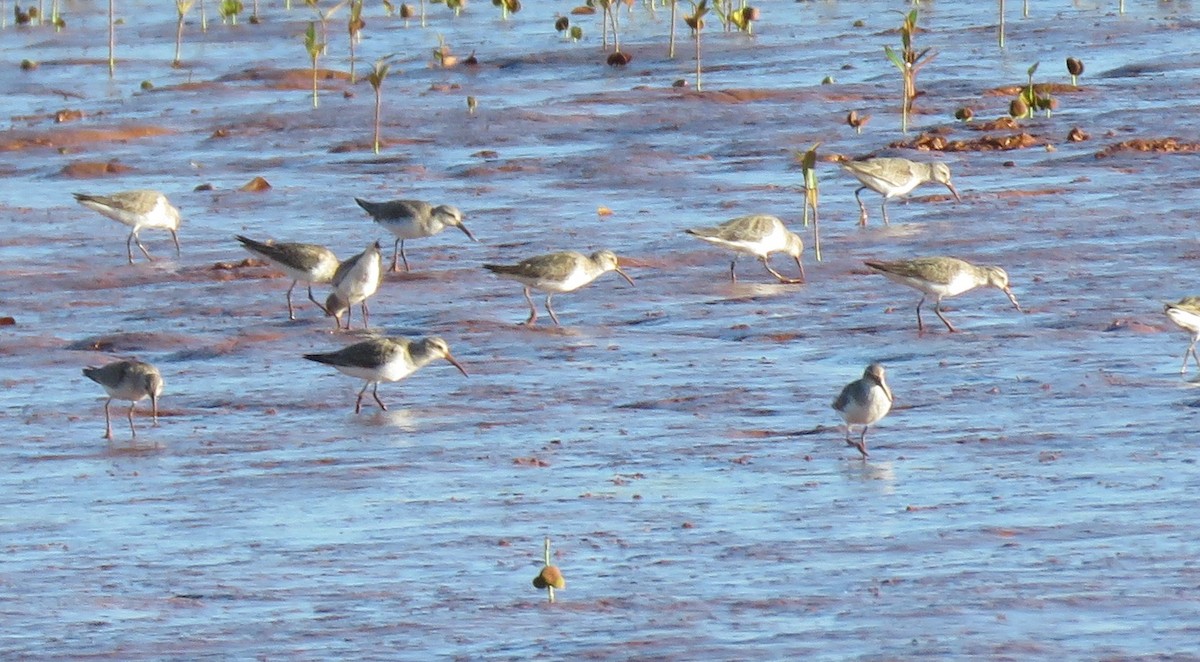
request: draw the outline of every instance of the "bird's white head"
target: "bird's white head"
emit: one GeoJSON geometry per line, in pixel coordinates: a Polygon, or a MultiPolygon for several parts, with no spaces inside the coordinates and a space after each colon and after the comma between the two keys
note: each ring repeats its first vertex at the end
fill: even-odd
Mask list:
{"type": "Polygon", "coordinates": [[[626,273],[622,271],[619,264],[619,260],[616,254],[609,250],[601,250],[593,253],[590,257],[591,261],[600,268],[602,272],[614,271],[623,277],[630,285],[634,285],[633,281],[626,273]]]}
{"type": "Polygon", "coordinates": [[[1009,278],[1005,270],[996,266],[984,267],[987,275],[987,283],[990,287],[994,287],[1003,291],[1017,310],[1021,311],[1020,306],[1011,290],[1009,282],[1009,278]]]}

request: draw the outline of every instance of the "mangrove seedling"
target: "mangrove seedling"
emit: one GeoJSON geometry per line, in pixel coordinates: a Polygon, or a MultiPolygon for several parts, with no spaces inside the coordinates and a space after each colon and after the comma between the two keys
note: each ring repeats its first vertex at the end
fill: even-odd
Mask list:
{"type": "Polygon", "coordinates": [[[583,29],[579,26],[572,26],[570,29],[570,37],[573,42],[579,42],[583,37],[583,29]]]}
{"type": "Polygon", "coordinates": [[[696,73],[696,88],[697,92],[701,91],[701,75],[702,71],[701,60],[701,33],[704,27],[704,22],[703,18],[708,12],[707,0],[702,0],[698,3],[692,0],[692,13],[684,17],[684,21],[692,31],[695,44],[696,73]]]}
{"type": "Polygon", "coordinates": [[[108,59],[109,77],[113,78],[115,74],[115,0],[109,0],[108,5],[108,44],[109,50],[108,59]]]}
{"type": "Polygon", "coordinates": [[[1084,66],[1082,61],[1073,57],[1068,57],[1066,60],[1066,66],[1071,78],[1072,86],[1078,87],[1077,79],[1084,71],[1084,66]]]}
{"type": "MultiPolygon", "coordinates": [[[[1026,110],[1026,117],[1032,118],[1035,110],[1045,110],[1049,118],[1051,111],[1057,107],[1057,102],[1053,100],[1048,91],[1043,97],[1037,93],[1033,80],[1033,75],[1037,70],[1040,63],[1036,63],[1027,69],[1028,81],[1027,86],[1023,88],[1018,98],[1023,104],[1023,106],[1026,110]]],[[[1014,109],[1016,105],[1010,104],[1010,110],[1014,109]]]]}
{"type": "Polygon", "coordinates": [[[1005,0],[999,0],[999,12],[998,35],[998,44],[1000,49],[1005,48],[1005,0]]]}
{"type": "Polygon", "coordinates": [[[669,40],[668,57],[673,59],[675,55],[675,38],[676,28],[677,8],[678,0],[669,0],[671,11],[669,23],[669,40]]]}
{"type": "Polygon", "coordinates": [[[730,22],[741,31],[745,32],[749,35],[753,35],[753,23],[759,19],[760,11],[757,7],[743,6],[730,11],[729,18],[730,22]]]}
{"type": "Polygon", "coordinates": [[[443,68],[449,68],[454,66],[458,61],[458,57],[451,54],[451,49],[443,37],[440,33],[437,37],[438,41],[438,47],[432,50],[433,59],[437,62],[438,67],[443,68]]]}
{"type": "Polygon", "coordinates": [[[804,225],[808,227],[809,213],[811,208],[815,256],[817,261],[822,261],[819,228],[818,210],[819,196],[819,191],[816,168],[818,142],[800,156],[801,167],[804,180],[804,193],[805,197],[803,219],[804,225]]]}
{"type": "Polygon", "coordinates": [[[570,26],[569,17],[561,16],[555,19],[555,30],[559,33],[560,37],[566,37],[570,26]]]}
{"type": "Polygon", "coordinates": [[[898,53],[888,46],[884,46],[887,58],[895,65],[902,75],[903,83],[903,100],[901,118],[902,131],[906,133],[908,129],[908,120],[917,91],[915,81],[920,70],[938,55],[929,48],[917,52],[912,40],[917,30],[918,10],[914,9],[905,16],[900,28],[902,43],[902,50],[898,53]]]}
{"type": "Polygon", "coordinates": [[[969,107],[961,107],[955,111],[955,119],[965,122],[970,122],[974,116],[973,110],[969,107]]]}
{"type": "Polygon", "coordinates": [[[186,15],[194,4],[194,0],[176,0],[177,18],[176,34],[174,59],[172,63],[173,67],[178,68],[181,63],[181,46],[186,15]]]}
{"type": "Polygon", "coordinates": [[[377,59],[374,63],[371,71],[368,75],[368,80],[373,89],[375,99],[374,118],[373,151],[377,156],[380,152],[382,96],[382,85],[390,70],[391,62],[394,54],[377,59]]]}
{"type": "Polygon", "coordinates": [[[356,44],[361,38],[361,31],[365,26],[365,22],[362,18],[363,0],[349,0],[350,4],[350,11],[348,21],[349,47],[350,61],[350,82],[352,86],[356,83],[356,72],[355,68],[356,56],[356,44]]]}
{"type": "Polygon", "coordinates": [[[477,100],[475,96],[467,96],[466,100],[468,111],[468,113],[473,115],[476,111],[478,106],[477,100]]]}
{"type": "Polygon", "coordinates": [[[237,25],[238,15],[244,10],[244,6],[241,0],[222,0],[218,8],[218,12],[223,23],[229,23],[233,25],[237,25]]]}
{"type": "Polygon", "coordinates": [[[534,588],[548,591],[548,600],[552,605],[555,601],[555,589],[565,589],[565,580],[559,568],[551,564],[551,545],[550,540],[547,536],[544,540],[543,552],[544,564],[539,574],[532,581],[534,588]]]}
{"type": "Polygon", "coordinates": [[[318,39],[316,24],[315,22],[310,21],[307,29],[304,35],[304,44],[311,61],[312,81],[312,90],[313,108],[317,109],[319,104],[318,97],[318,77],[317,62],[325,44],[318,39]]]}
{"type": "Polygon", "coordinates": [[[454,15],[456,18],[460,16],[466,5],[466,0],[444,0],[447,7],[454,11],[454,15]]]}
{"type": "Polygon", "coordinates": [[[855,129],[857,134],[861,134],[863,126],[867,124],[871,116],[867,115],[860,116],[856,110],[851,110],[847,117],[847,124],[851,127],[855,129]]]}
{"type": "Polygon", "coordinates": [[[492,0],[492,5],[501,9],[502,15],[502,20],[508,20],[510,14],[518,13],[522,8],[520,0],[492,0]]]}
{"type": "Polygon", "coordinates": [[[201,18],[201,27],[202,33],[207,33],[207,14],[205,0],[199,0],[199,10],[201,18]]]}

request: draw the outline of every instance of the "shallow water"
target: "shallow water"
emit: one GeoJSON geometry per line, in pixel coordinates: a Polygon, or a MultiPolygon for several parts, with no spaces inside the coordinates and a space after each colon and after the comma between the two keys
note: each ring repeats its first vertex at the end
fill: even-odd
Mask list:
{"type": "MultiPolygon", "coordinates": [[[[754,39],[706,30],[704,93],[670,87],[694,69],[684,27],[676,60],[665,58],[666,10],[624,13],[622,43],[635,59],[622,71],[603,66],[596,17],[572,17],[588,34],[578,45],[557,40],[551,22],[568,4],[531,3],[508,23],[482,1],[457,19],[436,5],[424,30],[367,8],[358,73],[383,54],[399,54],[384,87],[384,154],[369,153],[373,96],[368,84],[323,79],[320,109],[311,109],[301,37],[310,12],[263,3],[261,25],[187,24],[183,69],[172,69],[174,12],[146,2],[122,4],[116,78],[106,78],[103,7],[84,2],[66,7],[67,29],[5,28],[7,112],[0,272],[8,286],[0,311],[17,321],[0,335],[2,473],[0,656],[79,659],[246,658],[838,659],[977,656],[995,659],[1200,655],[1196,550],[1195,385],[1177,373],[1187,338],[1164,319],[1159,301],[1195,293],[1194,154],[1095,153],[1124,139],[1197,136],[1192,2],[1084,4],[1036,2],[1028,20],[1011,7],[1007,50],[996,50],[993,3],[922,3],[918,43],[940,53],[920,74],[915,129],[977,134],[950,118],[964,104],[983,121],[1004,114],[1009,98],[988,91],[1023,82],[1028,65],[1041,61],[1035,81],[1065,83],[1064,57],[1081,56],[1088,69],[1052,117],[1021,122],[1047,148],[946,154],[963,202],[932,185],[889,205],[892,225],[883,227],[869,193],[870,226],[858,228],[853,179],[821,163],[823,262],[806,252],[807,285],[778,285],[749,258],[728,282],[729,256],[681,233],[683,228],[761,211],[801,226],[798,152],[820,140],[822,153],[927,155],[899,149],[899,79],[881,48],[900,42],[889,2],[766,3],[754,39]],[[479,244],[454,231],[407,244],[413,274],[391,275],[371,305],[372,332],[445,336],[470,377],[441,362],[379,392],[391,409],[352,414],[358,382],[300,357],[360,340],[361,330],[337,334],[308,302],[287,322],[282,276],[250,265],[232,234],[324,243],[344,257],[387,235],[354,205],[353,198],[417,197],[459,205],[479,244]],[[915,331],[916,293],[866,272],[860,261],[946,253],[1007,268],[1024,315],[991,289],[947,301],[947,315],[963,332],[915,331]],[[478,267],[565,248],[616,250],[637,287],[613,275],[555,301],[564,328],[518,326],[528,313],[519,288],[478,267]],[[142,233],[157,262],[125,265],[124,228],[74,204],[70,192],[136,188],[161,188],[185,214],[178,260],[165,233],[142,233]],[[79,368],[128,355],[157,363],[167,382],[158,429],[138,407],[139,442],[131,445],[118,402],[112,444],[103,441],[103,397],[79,368]],[[869,462],[844,444],[830,401],[872,359],[886,363],[898,406],[869,435],[869,462]],[[548,535],[568,583],[552,607],[531,586],[548,535]],[[428,55],[440,33],[461,57],[476,51],[479,68],[432,69],[428,55]],[[116,161],[130,172],[80,179],[61,174],[72,163],[116,161]],[[159,128],[163,135],[106,140],[91,132],[159,128]],[[875,116],[860,136],[842,122],[849,109],[875,116]],[[273,186],[260,194],[236,190],[257,175],[273,186]],[[55,124],[61,109],[83,110],[84,120],[55,124]],[[1076,125],[1092,139],[1067,142],[1076,125]]],[[[348,71],[344,9],[331,23],[326,68],[348,71]]]]}

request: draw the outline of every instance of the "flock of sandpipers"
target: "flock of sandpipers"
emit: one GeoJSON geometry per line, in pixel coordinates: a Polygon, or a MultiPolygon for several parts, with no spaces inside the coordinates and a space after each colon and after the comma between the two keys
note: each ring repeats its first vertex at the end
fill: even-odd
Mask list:
{"type": "MultiPolygon", "coordinates": [[[[263,258],[293,279],[286,296],[289,319],[296,319],[291,296],[297,284],[306,283],[309,299],[334,320],[337,329],[350,328],[352,307],[360,306],[365,330],[369,321],[367,301],[378,290],[384,275],[382,248],[377,240],[360,253],[342,262],[325,246],[304,243],[261,241],[238,235],[236,239],[250,252],[263,258]],[[322,304],[313,294],[312,286],[328,284],[333,289],[322,304]]],[[[368,387],[380,409],[388,409],[377,393],[379,382],[399,381],[435,359],[446,359],[466,376],[466,369],[454,358],[446,341],[437,337],[420,338],[376,337],[330,353],[305,354],[303,358],[328,365],[366,382],[356,398],[355,413],[359,413],[368,387]]],[[[919,332],[925,330],[920,310],[927,297],[934,297],[934,312],[950,332],[957,331],[941,311],[941,301],[984,285],[1002,290],[1018,311],[1022,310],[1010,288],[1007,273],[1000,267],[975,265],[953,257],[936,256],[886,262],[866,261],[866,266],[892,280],[922,292],[916,311],[919,332]]],[[[535,256],[513,264],[482,264],[497,276],[522,283],[530,314],[523,324],[534,325],[539,315],[530,291],[546,293],[545,307],[556,326],[560,323],[551,303],[554,295],[577,290],[612,270],[633,285],[614,252],[602,250],[586,255],[571,250],[535,256]]],[[[772,215],[752,215],[736,218],[714,227],[696,227],[685,232],[735,252],[728,274],[736,282],[737,254],[752,254],[782,283],[804,283],[803,240],[772,215]],[[784,253],[795,259],[800,278],[787,278],[769,264],[772,253],[784,253]]],[[[160,191],[137,190],[104,195],[74,194],[79,203],[132,228],[126,243],[129,263],[134,262],[134,243],[148,259],[152,258],[138,236],[141,229],[162,229],[170,231],[178,254],[181,215],[160,191]]],[[[404,241],[437,235],[447,227],[456,227],[474,241],[457,207],[410,200],[375,202],[355,200],[371,217],[396,237],[391,270],[409,269],[404,241]]],[[[843,162],[842,167],[863,184],[854,192],[860,208],[860,224],[867,224],[867,210],[859,194],[867,189],[883,194],[882,217],[888,223],[887,200],[905,195],[926,181],[943,184],[959,199],[946,164],[916,162],[901,158],[875,158],[843,162]]],[[[894,399],[881,364],[871,363],[860,378],[845,386],[832,405],[846,423],[846,442],[867,458],[866,430],[889,412],[894,399]],[[852,426],[862,426],[858,440],[852,439],[852,426]]],[[[106,439],[113,439],[109,408],[113,399],[132,402],[127,415],[134,438],[133,412],[137,402],[149,397],[156,426],[157,405],[164,383],[159,370],[147,362],[123,360],[83,370],[85,376],[103,386],[109,397],[105,404],[106,439]]],[[[1195,346],[1200,337],[1200,297],[1189,297],[1165,307],[1170,320],[1193,334],[1181,370],[1186,371],[1189,354],[1200,364],[1195,346]]]]}

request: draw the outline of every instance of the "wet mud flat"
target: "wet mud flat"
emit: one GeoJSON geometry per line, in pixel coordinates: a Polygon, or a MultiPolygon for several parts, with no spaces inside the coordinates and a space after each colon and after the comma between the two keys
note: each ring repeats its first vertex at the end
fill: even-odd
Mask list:
{"type": "Polygon", "coordinates": [[[560,42],[551,24],[569,5],[529,6],[506,23],[484,2],[457,17],[437,5],[423,29],[367,8],[358,74],[380,55],[399,53],[384,88],[383,154],[369,152],[373,94],[367,83],[349,84],[344,11],[329,22],[329,54],[319,60],[320,107],[313,111],[301,36],[311,15],[264,2],[261,25],[186,24],[183,68],[172,69],[175,12],[135,2],[119,29],[116,78],[106,78],[103,7],[70,7],[67,29],[5,27],[5,116],[0,315],[15,323],[0,328],[2,549],[0,656],[63,659],[423,657],[583,659],[1111,658],[1200,656],[1200,619],[1195,614],[1196,388],[1178,369],[1187,338],[1162,316],[1160,301],[1197,293],[1195,207],[1196,75],[1190,2],[1129,4],[1128,12],[1064,2],[1010,15],[1007,49],[996,50],[994,7],[923,3],[917,44],[940,53],[920,74],[912,131],[899,133],[900,79],[881,51],[899,43],[899,18],[886,3],[816,2],[765,6],[754,38],[706,29],[704,91],[671,86],[694,75],[685,28],[676,60],[665,58],[666,10],[622,13],[624,69],[604,67],[596,17],[571,16],[587,33],[582,43],[560,42]],[[429,199],[459,205],[480,244],[453,232],[406,244],[413,273],[390,275],[371,304],[372,332],[446,337],[470,378],[441,363],[379,390],[390,410],[351,413],[360,382],[299,358],[366,338],[360,328],[341,334],[308,302],[287,322],[282,275],[248,259],[232,235],[324,243],[344,258],[390,236],[357,208],[352,197],[429,199]],[[820,162],[822,261],[806,250],[807,285],[780,285],[747,257],[729,283],[729,256],[681,232],[748,213],[775,213],[799,231],[802,197],[794,154],[820,141],[822,157],[875,153],[947,161],[963,201],[931,186],[889,206],[891,226],[880,225],[877,197],[865,192],[871,223],[859,229],[854,179],[820,162]],[[946,314],[962,332],[916,331],[917,293],[870,274],[861,261],[944,254],[1006,268],[1025,314],[991,289],[946,300],[946,314]],[[616,251],[637,286],[612,275],[554,301],[563,326],[520,327],[528,312],[519,285],[494,278],[478,266],[563,249],[616,251]],[[185,214],[180,258],[161,231],[141,234],[157,262],[125,264],[125,229],[74,204],[70,193],[161,188],[185,214]],[[113,444],[103,441],[103,394],[79,369],[129,355],[156,363],[167,382],[157,429],[138,406],[136,445],[115,402],[113,444]],[[868,435],[869,461],[844,444],[831,399],[873,359],[887,364],[897,407],[868,435]],[[1060,104],[1054,114],[993,127],[1034,61],[1060,104]],[[554,606],[530,586],[547,535],[568,581],[554,606]],[[431,67],[438,36],[479,66],[431,67]],[[1068,89],[1064,57],[1086,61],[1079,88],[1068,89]],[[859,135],[843,121],[850,109],[874,116],[859,135]],[[952,120],[961,106],[974,108],[976,123],[952,120]],[[237,190],[259,176],[269,189],[237,190]]]}

